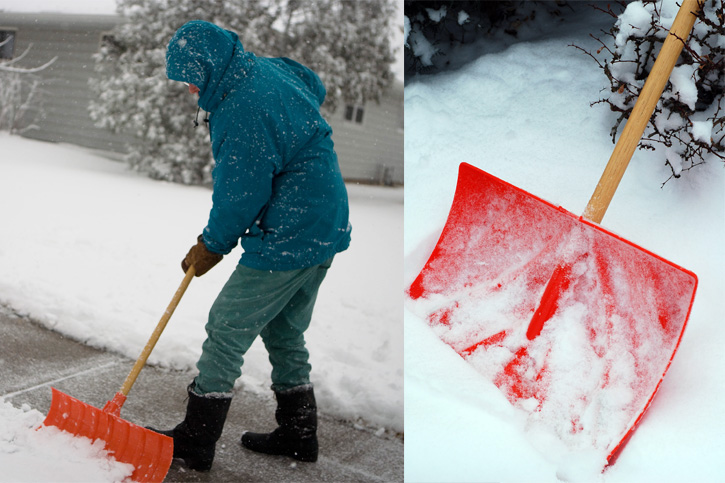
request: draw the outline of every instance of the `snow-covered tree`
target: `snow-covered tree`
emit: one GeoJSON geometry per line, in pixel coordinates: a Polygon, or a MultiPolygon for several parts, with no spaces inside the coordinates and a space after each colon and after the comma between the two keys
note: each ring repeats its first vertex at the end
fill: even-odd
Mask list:
{"type": "Polygon", "coordinates": [[[361,104],[370,100],[378,101],[383,91],[394,80],[390,66],[394,61],[394,50],[390,43],[390,33],[396,21],[394,3],[389,0],[343,1],[337,0],[316,0],[312,2],[295,2],[289,4],[300,19],[287,29],[281,55],[290,56],[290,52],[319,74],[328,91],[325,108],[332,113],[342,102],[361,104]]]}
{"type": "Polygon", "coordinates": [[[116,28],[95,57],[97,77],[90,83],[97,97],[90,107],[91,116],[98,125],[119,132],[130,132],[140,141],[129,144],[127,161],[132,167],[155,178],[190,184],[208,183],[213,165],[207,130],[201,126],[194,130],[193,119],[196,112],[196,98],[190,95],[182,84],[167,80],[165,73],[165,55],[168,42],[176,30],[187,21],[195,19],[206,20],[239,33],[245,49],[258,55],[290,57],[313,68],[323,80],[329,93],[324,108],[331,112],[342,100],[361,102],[377,99],[391,81],[392,50],[388,40],[393,18],[393,0],[367,0],[362,2],[322,0],[312,2],[287,0],[117,0],[117,11],[127,20],[116,28]]]}
{"type": "MultiPolygon", "coordinates": [[[[723,103],[725,88],[725,14],[721,0],[706,0],[699,14],[692,32],[674,69],[660,101],[645,131],[639,147],[655,151],[671,170],[671,177],[679,178],[681,173],[712,159],[725,161],[725,115],[723,103]]],[[[612,110],[619,114],[612,129],[612,136],[615,141],[619,127],[629,116],[679,7],[675,0],[653,2],[634,1],[628,4],[623,12],[617,16],[610,9],[609,14],[617,17],[615,25],[607,34],[613,41],[613,48],[604,42],[599,52],[612,56],[599,64],[610,82],[610,94],[600,101],[608,104],[612,110]]]]}

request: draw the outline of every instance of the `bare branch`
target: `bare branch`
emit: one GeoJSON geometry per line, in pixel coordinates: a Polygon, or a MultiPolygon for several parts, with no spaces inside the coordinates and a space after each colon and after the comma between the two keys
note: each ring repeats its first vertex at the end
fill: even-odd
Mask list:
{"type": "Polygon", "coordinates": [[[603,69],[604,68],[603,66],[595,56],[590,52],[581,47],[578,46],[574,44],[569,44],[568,47],[573,47],[578,50],[582,51],[582,52],[590,57],[597,63],[599,67],[603,69]]]}
{"type": "Polygon", "coordinates": [[[45,69],[51,65],[57,60],[57,56],[49,61],[42,65],[34,68],[29,68],[11,67],[6,64],[0,64],[0,71],[18,73],[34,73],[39,72],[45,69]]]}

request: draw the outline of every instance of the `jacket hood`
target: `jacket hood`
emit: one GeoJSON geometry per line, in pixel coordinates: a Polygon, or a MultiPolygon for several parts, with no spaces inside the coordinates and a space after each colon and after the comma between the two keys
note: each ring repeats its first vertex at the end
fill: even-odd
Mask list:
{"type": "Polygon", "coordinates": [[[166,72],[169,79],[192,84],[200,88],[198,105],[207,112],[212,112],[225,94],[222,80],[234,58],[245,58],[249,64],[253,63],[253,54],[245,52],[237,34],[231,31],[223,29],[211,23],[199,20],[193,20],[180,27],[169,42],[166,57],[166,72]]]}

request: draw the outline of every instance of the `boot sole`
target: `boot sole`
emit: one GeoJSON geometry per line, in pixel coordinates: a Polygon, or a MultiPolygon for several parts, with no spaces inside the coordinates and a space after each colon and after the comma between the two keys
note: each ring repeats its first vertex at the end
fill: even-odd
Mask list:
{"type": "Polygon", "coordinates": [[[317,461],[318,457],[318,450],[302,451],[286,450],[278,447],[264,448],[261,446],[257,446],[257,443],[253,440],[248,439],[246,432],[242,437],[241,442],[242,446],[251,451],[263,454],[279,456],[284,456],[292,458],[298,461],[313,463],[317,461]]]}

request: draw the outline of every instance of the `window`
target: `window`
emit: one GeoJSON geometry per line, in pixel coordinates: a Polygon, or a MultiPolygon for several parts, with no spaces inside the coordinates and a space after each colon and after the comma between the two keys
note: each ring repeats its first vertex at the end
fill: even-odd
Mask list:
{"type": "Polygon", "coordinates": [[[5,30],[0,30],[0,59],[12,59],[14,55],[15,39],[15,31],[5,30]]]}
{"type": "Polygon", "coordinates": [[[356,106],[348,104],[345,109],[345,120],[347,121],[354,122],[358,124],[362,124],[364,116],[364,108],[361,106],[356,106]]]}

